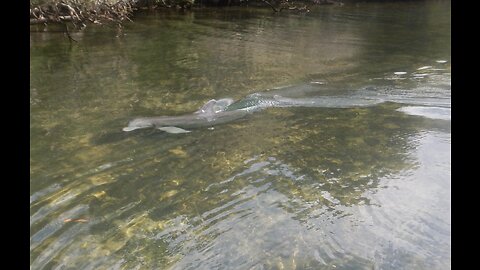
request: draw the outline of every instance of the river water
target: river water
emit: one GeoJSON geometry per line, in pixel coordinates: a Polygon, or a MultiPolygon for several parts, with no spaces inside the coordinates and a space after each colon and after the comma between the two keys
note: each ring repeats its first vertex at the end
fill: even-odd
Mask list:
{"type": "Polygon", "coordinates": [[[307,13],[290,12],[272,13],[272,9],[247,7],[139,14],[119,32],[114,27],[90,26],[79,32],[72,32],[73,44],[55,26],[30,28],[30,269],[451,269],[451,106],[450,1],[409,1],[404,2],[346,4],[342,6],[320,6],[307,13]],[[211,99],[231,98],[237,101],[254,95],[272,95],[313,102],[315,106],[271,106],[227,123],[191,129],[189,133],[173,134],[154,129],[122,131],[129,121],[140,116],[174,116],[192,113],[211,99]]]}

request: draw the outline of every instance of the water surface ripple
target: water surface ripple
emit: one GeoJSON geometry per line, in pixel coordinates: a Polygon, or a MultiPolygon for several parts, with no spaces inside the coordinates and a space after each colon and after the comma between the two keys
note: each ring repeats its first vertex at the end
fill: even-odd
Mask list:
{"type": "Polygon", "coordinates": [[[92,26],[71,34],[79,43],[70,44],[59,31],[44,31],[43,26],[32,26],[30,36],[30,176],[30,269],[451,269],[451,112],[450,1],[408,2],[346,4],[342,6],[320,6],[305,14],[292,12],[272,13],[270,9],[233,8],[139,14],[118,38],[115,29],[92,26]],[[261,100],[273,103],[242,118],[218,125],[193,128],[189,134],[171,134],[153,128],[122,132],[130,119],[141,116],[181,115],[195,112],[209,99],[231,98],[242,103],[261,100]]]}

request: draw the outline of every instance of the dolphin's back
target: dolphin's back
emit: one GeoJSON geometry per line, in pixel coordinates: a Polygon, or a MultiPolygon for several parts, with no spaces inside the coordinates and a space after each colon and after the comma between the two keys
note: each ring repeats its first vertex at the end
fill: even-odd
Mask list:
{"type": "Polygon", "coordinates": [[[223,111],[230,105],[234,102],[233,99],[225,98],[224,99],[216,100],[214,99],[210,100],[206,103],[198,110],[194,114],[211,115],[223,111]]]}

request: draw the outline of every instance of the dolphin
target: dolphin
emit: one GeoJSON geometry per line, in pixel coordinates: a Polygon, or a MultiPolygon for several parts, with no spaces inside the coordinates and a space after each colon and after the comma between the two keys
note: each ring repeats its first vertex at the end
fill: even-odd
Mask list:
{"type": "Polygon", "coordinates": [[[254,93],[239,101],[234,102],[233,99],[227,98],[216,100],[214,99],[210,100],[198,110],[191,114],[175,116],[140,117],[129,122],[127,127],[123,128],[125,132],[146,128],[155,128],[170,133],[186,133],[190,132],[188,128],[210,127],[215,125],[227,123],[244,117],[249,113],[271,107],[343,107],[345,108],[359,106],[366,106],[375,104],[382,101],[363,100],[355,102],[349,98],[341,97],[305,98],[288,98],[278,95],[271,96],[254,93]]]}
{"type": "Polygon", "coordinates": [[[227,110],[227,107],[233,103],[233,99],[226,98],[218,100],[213,99],[209,101],[198,110],[191,114],[176,116],[141,117],[140,118],[136,118],[129,122],[127,127],[123,128],[123,131],[132,131],[137,129],[150,128],[155,128],[170,133],[186,133],[190,132],[188,128],[208,127],[229,122],[243,117],[247,115],[250,111],[241,109],[233,110],[227,110]]]}
{"type": "MultiPolygon", "coordinates": [[[[155,128],[170,133],[188,133],[190,128],[209,127],[230,122],[244,117],[250,113],[256,111],[271,107],[305,107],[338,108],[369,107],[386,102],[391,102],[403,104],[414,104],[423,106],[450,107],[449,100],[444,100],[444,98],[426,97],[421,96],[413,98],[395,95],[387,95],[373,91],[360,91],[356,93],[348,95],[327,95],[312,97],[288,97],[278,94],[288,94],[294,90],[288,89],[282,93],[278,91],[265,92],[261,93],[253,93],[235,103],[233,99],[227,98],[210,100],[198,110],[190,114],[174,116],[140,117],[129,122],[127,127],[123,128],[125,132],[146,128],[155,128]]],[[[404,109],[410,112],[419,109],[414,108],[404,109]]]]}

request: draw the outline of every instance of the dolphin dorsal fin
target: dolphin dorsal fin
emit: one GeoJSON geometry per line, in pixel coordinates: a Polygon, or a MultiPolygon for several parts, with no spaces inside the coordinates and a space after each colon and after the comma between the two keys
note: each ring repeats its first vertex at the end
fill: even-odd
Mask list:
{"type": "Polygon", "coordinates": [[[212,99],[210,100],[206,103],[198,110],[193,113],[198,114],[213,115],[219,112],[224,111],[227,107],[228,106],[233,103],[233,99],[225,98],[223,99],[218,100],[212,99]]]}
{"type": "Polygon", "coordinates": [[[193,113],[198,114],[207,114],[214,113],[214,107],[217,102],[215,99],[211,99],[206,103],[198,110],[193,113]]]}

